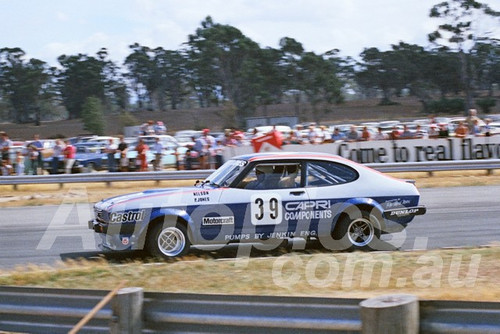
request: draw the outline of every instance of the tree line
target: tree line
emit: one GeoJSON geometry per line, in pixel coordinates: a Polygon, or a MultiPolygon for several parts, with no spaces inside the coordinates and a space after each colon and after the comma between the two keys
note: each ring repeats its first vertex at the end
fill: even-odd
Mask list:
{"type": "MultiPolygon", "coordinates": [[[[300,41],[284,36],[279,42],[279,48],[261,47],[235,27],[217,23],[208,15],[180,50],[167,50],[161,47],[154,48],[136,43],[130,46],[130,53],[120,66],[110,60],[107,50],[103,48],[95,54],[61,55],[58,59],[59,67],[51,67],[40,59],[27,59],[25,51],[17,47],[0,49],[0,118],[18,123],[29,122],[65,117],[71,119],[89,117],[85,110],[94,111],[88,105],[99,104],[108,112],[117,112],[149,110],[166,111],[194,105],[201,108],[223,105],[233,125],[238,126],[258,108],[288,101],[299,116],[299,103],[306,102],[311,105],[309,119],[316,120],[322,112],[332,111],[332,105],[342,103],[347,90],[363,97],[380,97],[380,104],[391,104],[394,97],[404,93],[419,97],[424,111],[434,112],[467,110],[475,104],[486,110],[495,104],[493,97],[494,86],[500,84],[500,40],[482,34],[476,29],[474,20],[480,15],[498,23],[500,13],[475,0],[452,0],[439,3],[431,8],[429,15],[443,21],[428,37],[432,47],[426,47],[400,42],[384,52],[374,47],[365,48],[357,60],[351,57],[340,57],[337,48],[322,54],[305,51],[300,41]],[[485,99],[477,99],[477,91],[487,92],[485,99]],[[461,99],[446,99],[463,94],[461,99]]],[[[97,119],[91,114],[89,119],[97,119]]]]}

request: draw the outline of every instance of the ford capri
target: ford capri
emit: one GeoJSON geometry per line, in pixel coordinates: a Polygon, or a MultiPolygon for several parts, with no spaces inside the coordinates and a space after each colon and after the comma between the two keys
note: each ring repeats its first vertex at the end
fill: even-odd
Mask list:
{"type": "Polygon", "coordinates": [[[235,157],[229,160],[204,180],[191,187],[179,188],[153,189],[104,199],[94,205],[94,217],[89,223],[89,228],[95,232],[101,248],[115,251],[145,249],[154,257],[170,258],[185,255],[192,246],[213,245],[225,246],[230,243],[252,243],[256,245],[266,245],[267,249],[280,245],[283,241],[298,238],[313,242],[320,242],[323,247],[330,250],[373,250],[382,249],[381,234],[402,231],[415,217],[426,212],[425,206],[419,204],[420,196],[414,182],[397,179],[336,155],[312,153],[281,153],[259,153],[235,157]]]}

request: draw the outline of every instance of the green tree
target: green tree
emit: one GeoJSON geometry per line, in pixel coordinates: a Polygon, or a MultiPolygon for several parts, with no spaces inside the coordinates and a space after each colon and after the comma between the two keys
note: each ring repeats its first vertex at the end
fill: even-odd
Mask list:
{"type": "Polygon", "coordinates": [[[279,65],[284,73],[284,90],[293,96],[294,103],[295,116],[299,118],[301,114],[300,105],[303,88],[303,84],[301,80],[302,76],[302,70],[300,62],[304,53],[304,49],[301,43],[292,38],[284,37],[280,39],[279,44],[281,48],[282,58],[279,65]]]}
{"type": "Polygon", "coordinates": [[[258,60],[260,49],[257,44],[242,34],[241,31],[231,26],[214,23],[211,17],[207,17],[202,23],[202,27],[197,29],[195,34],[189,36],[187,53],[189,57],[190,81],[193,89],[199,97],[202,106],[210,105],[211,101],[227,100],[232,101],[238,109],[237,118],[241,121],[244,116],[252,113],[255,106],[255,86],[259,80],[258,65],[258,60]]]}
{"type": "Polygon", "coordinates": [[[355,76],[358,84],[366,89],[376,89],[382,91],[382,98],[380,102],[381,105],[393,103],[391,99],[394,94],[398,94],[405,86],[407,82],[405,77],[404,66],[405,63],[401,54],[396,51],[392,50],[382,52],[376,48],[372,47],[364,50],[361,54],[362,62],[358,64],[360,69],[355,76]]]}
{"type": "Polygon", "coordinates": [[[312,106],[313,120],[319,123],[320,117],[320,110],[317,108],[322,104],[327,103],[325,104],[339,103],[343,101],[342,91],[341,93],[342,84],[336,74],[337,70],[334,61],[330,61],[322,56],[309,52],[303,55],[301,62],[302,71],[303,90],[312,106]]]}
{"type": "Polygon", "coordinates": [[[178,106],[184,99],[188,92],[186,88],[186,75],[187,77],[186,60],[185,55],[179,51],[165,50],[162,48],[156,48],[154,51],[154,67],[153,71],[155,71],[158,83],[159,106],[160,110],[166,110],[167,99],[170,104],[170,108],[174,110],[178,108],[178,106]]]}
{"type": "MultiPolygon", "coordinates": [[[[83,105],[88,97],[98,97],[102,102],[106,102],[110,94],[114,91],[123,94],[123,82],[116,82],[116,65],[112,62],[106,59],[108,55],[106,49],[101,49],[95,57],[82,54],[71,56],[62,55],[57,59],[62,67],[58,74],[58,83],[63,102],[69,113],[69,119],[80,118],[83,105]]],[[[121,104],[125,103],[122,99],[121,104]]]]}
{"type": "Polygon", "coordinates": [[[101,99],[94,97],[87,97],[82,107],[82,120],[84,124],[84,129],[94,134],[99,135],[104,135],[105,131],[105,121],[103,109],[101,99]]]}
{"type": "Polygon", "coordinates": [[[25,52],[19,48],[2,48],[0,51],[0,82],[3,95],[10,103],[11,107],[9,113],[8,118],[19,123],[28,122],[34,119],[39,123],[41,116],[41,105],[46,100],[50,100],[51,96],[51,82],[50,70],[46,63],[37,59],[24,60],[25,52]]]}
{"type": "Polygon", "coordinates": [[[154,57],[154,52],[148,46],[142,46],[136,43],[128,47],[134,51],[125,59],[124,65],[128,68],[127,77],[132,84],[132,88],[137,98],[137,102],[140,109],[146,108],[153,111],[154,97],[153,97],[159,86],[159,81],[157,72],[155,68],[154,57]]]}
{"type": "Polygon", "coordinates": [[[477,85],[480,89],[488,91],[490,97],[493,96],[494,83],[500,83],[500,42],[496,41],[492,41],[489,43],[476,43],[476,44],[471,51],[471,63],[474,70],[474,78],[477,83],[477,85]]]}
{"type": "Polygon", "coordinates": [[[467,114],[472,104],[471,70],[470,65],[470,50],[474,47],[477,42],[486,42],[490,41],[487,31],[483,31],[482,27],[487,26],[487,21],[492,20],[494,25],[498,25],[500,17],[500,12],[494,10],[488,5],[475,0],[448,0],[435,5],[430,11],[430,17],[442,20],[444,23],[438,25],[437,29],[428,35],[429,41],[441,45],[448,46],[459,54],[461,79],[464,91],[466,96],[465,103],[465,113],[467,114]]]}

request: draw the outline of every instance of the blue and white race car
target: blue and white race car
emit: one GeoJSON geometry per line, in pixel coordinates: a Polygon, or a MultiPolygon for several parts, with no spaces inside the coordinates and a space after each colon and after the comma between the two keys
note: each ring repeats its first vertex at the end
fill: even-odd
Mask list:
{"type": "Polygon", "coordinates": [[[313,153],[262,153],[235,157],[229,160],[206,179],[192,187],[147,190],[102,200],[94,205],[95,218],[89,222],[89,227],[97,233],[102,248],[114,250],[145,249],[153,256],[168,258],[185,255],[192,246],[235,243],[280,244],[286,239],[300,238],[319,241],[325,248],[333,250],[356,249],[381,250],[380,234],[402,231],[414,217],[425,213],[425,207],[419,204],[420,194],[413,183],[388,176],[367,167],[334,155],[313,153]]]}

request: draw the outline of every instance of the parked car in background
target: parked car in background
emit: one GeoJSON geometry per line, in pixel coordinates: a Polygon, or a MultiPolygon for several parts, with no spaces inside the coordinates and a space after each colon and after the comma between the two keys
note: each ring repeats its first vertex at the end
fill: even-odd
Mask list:
{"type": "Polygon", "coordinates": [[[163,145],[163,153],[161,163],[161,168],[170,167],[177,167],[177,161],[183,159],[184,155],[188,148],[180,145],[174,137],[169,135],[148,135],[144,136],[139,136],[132,140],[128,139],[128,149],[127,156],[129,160],[129,170],[136,170],[136,164],[137,152],[135,149],[139,139],[143,139],[144,142],[149,148],[146,154],[148,163],[151,165],[156,157],[152,149],[156,141],[156,138],[160,138],[160,141],[163,145]]]}
{"type": "Polygon", "coordinates": [[[198,138],[202,133],[202,131],[192,130],[184,130],[180,131],[177,131],[174,136],[174,137],[177,141],[180,147],[181,146],[187,147],[191,147],[195,144],[193,138],[198,138]]]}
{"type": "MultiPolygon", "coordinates": [[[[76,149],[75,161],[71,170],[72,173],[94,172],[102,170],[107,168],[107,154],[103,150],[101,143],[97,142],[81,142],[74,145],[76,149]]],[[[44,158],[44,169],[52,173],[52,157],[44,158]]],[[[64,159],[60,159],[56,174],[60,174],[65,172],[64,159]]]]}

